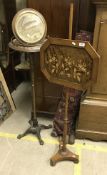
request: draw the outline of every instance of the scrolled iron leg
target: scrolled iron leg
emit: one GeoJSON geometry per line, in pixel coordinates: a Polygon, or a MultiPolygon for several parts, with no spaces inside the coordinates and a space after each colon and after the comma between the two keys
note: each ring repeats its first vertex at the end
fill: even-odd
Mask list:
{"type": "Polygon", "coordinates": [[[41,124],[41,126],[40,124],[41,129],[51,129],[52,127],[52,125],[51,124],[46,126],[46,125],[41,124]]]}
{"type": "Polygon", "coordinates": [[[30,133],[31,127],[27,129],[23,134],[19,134],[17,137],[19,139],[20,139],[30,133]]]}
{"type": "Polygon", "coordinates": [[[44,126],[46,125],[41,125],[40,123],[40,126],[36,120],[30,120],[29,122],[31,125],[31,127],[27,129],[24,133],[17,136],[18,139],[20,139],[25,136],[31,133],[32,135],[33,133],[36,137],[37,135],[37,137],[41,146],[42,144],[43,146],[44,142],[41,137],[40,133],[42,129],[48,129],[52,128],[52,125],[44,126]]]}
{"type": "Polygon", "coordinates": [[[44,143],[44,142],[41,137],[40,133],[41,129],[39,125],[36,129],[36,135],[39,141],[40,145],[43,145],[44,143]]]}

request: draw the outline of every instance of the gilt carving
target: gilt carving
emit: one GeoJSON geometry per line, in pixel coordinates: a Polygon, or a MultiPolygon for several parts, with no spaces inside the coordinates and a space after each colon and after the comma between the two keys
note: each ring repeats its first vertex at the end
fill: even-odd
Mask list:
{"type": "Polygon", "coordinates": [[[82,50],[78,48],[74,48],[62,46],[50,45],[47,49],[45,53],[45,62],[47,69],[47,70],[51,75],[60,79],[66,79],[70,81],[72,81],[78,83],[84,83],[90,80],[91,76],[92,69],[91,71],[92,65],[92,60],[90,56],[86,51],[82,49],[82,50]]]}
{"type": "Polygon", "coordinates": [[[50,82],[56,83],[60,85],[65,85],[65,87],[73,88],[81,90],[86,89],[92,82],[96,82],[97,78],[97,74],[99,61],[99,56],[88,42],[82,42],[74,40],[66,40],[58,38],[48,38],[48,39],[41,48],[40,52],[41,56],[41,69],[42,71],[50,82]]]}

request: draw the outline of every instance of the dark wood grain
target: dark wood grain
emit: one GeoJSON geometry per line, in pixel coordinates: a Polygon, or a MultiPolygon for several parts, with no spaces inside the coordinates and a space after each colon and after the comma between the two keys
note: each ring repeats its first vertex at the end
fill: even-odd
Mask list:
{"type": "Polygon", "coordinates": [[[27,2],[27,6],[31,8],[33,8],[37,10],[42,13],[46,20],[48,28],[48,32],[47,32],[49,36],[56,37],[68,38],[69,26],[69,20],[70,6],[70,2],[71,4],[72,0],[49,0],[45,1],[41,0],[28,0],[27,2]]]}
{"type": "Polygon", "coordinates": [[[80,0],[80,4],[79,15],[79,26],[78,24],[79,30],[83,29],[81,30],[85,30],[93,32],[94,30],[95,16],[96,9],[92,3],[91,4],[91,0],[80,0]]]}
{"type": "Polygon", "coordinates": [[[7,0],[3,0],[5,13],[6,22],[8,30],[8,35],[9,39],[8,37],[9,41],[7,42],[9,42],[13,34],[12,33],[12,27],[11,26],[12,20],[16,12],[16,4],[15,0],[8,0],[8,3],[7,0]]]}

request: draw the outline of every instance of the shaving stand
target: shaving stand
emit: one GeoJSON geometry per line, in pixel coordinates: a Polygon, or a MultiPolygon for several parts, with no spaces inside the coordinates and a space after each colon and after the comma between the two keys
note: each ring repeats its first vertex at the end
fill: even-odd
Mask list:
{"type": "Polygon", "coordinates": [[[31,76],[32,92],[32,107],[31,118],[29,122],[30,126],[24,133],[17,136],[18,139],[20,139],[25,136],[29,134],[34,134],[38,139],[41,146],[42,144],[43,146],[44,142],[41,137],[40,133],[42,129],[48,129],[52,128],[52,125],[44,126],[46,125],[38,124],[38,122],[36,112],[36,81],[35,83],[36,79],[35,68],[34,59],[35,59],[39,56],[40,48],[42,44],[37,45],[32,47],[27,47],[20,45],[16,39],[15,39],[9,43],[9,47],[14,50],[21,52],[23,52],[27,53],[30,61],[30,68],[31,76]]]}

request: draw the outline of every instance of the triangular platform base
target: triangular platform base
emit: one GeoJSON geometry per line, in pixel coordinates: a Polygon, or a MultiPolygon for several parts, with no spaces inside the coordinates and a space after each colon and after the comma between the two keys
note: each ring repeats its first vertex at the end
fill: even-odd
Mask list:
{"type": "Polygon", "coordinates": [[[63,149],[59,149],[59,150],[50,160],[50,164],[51,166],[55,166],[57,162],[62,161],[68,160],[69,161],[73,161],[74,163],[78,163],[79,161],[79,156],[73,153],[66,148],[63,152],[63,149]]]}

